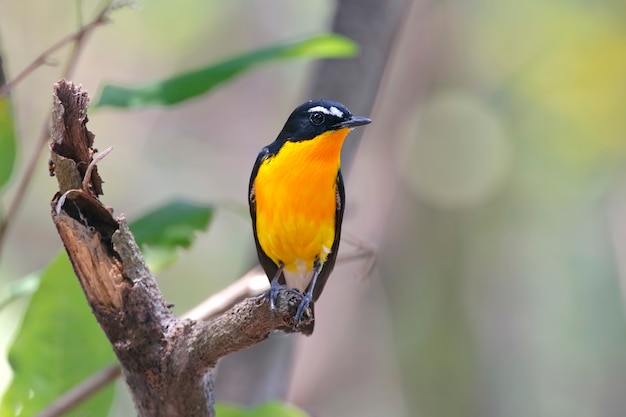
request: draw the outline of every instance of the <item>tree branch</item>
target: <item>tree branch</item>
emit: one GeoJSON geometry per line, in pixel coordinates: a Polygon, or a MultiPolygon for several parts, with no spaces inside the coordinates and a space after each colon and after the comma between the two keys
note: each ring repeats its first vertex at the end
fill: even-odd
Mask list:
{"type": "MultiPolygon", "coordinates": [[[[61,190],[52,201],[52,217],[92,310],[115,351],[140,417],[214,416],[211,371],[218,359],[227,354],[253,345],[267,338],[271,330],[298,331],[293,319],[302,295],[282,290],[277,297],[276,312],[271,312],[265,296],[245,300],[209,323],[176,318],[170,310],[145,263],[123,216],[115,220],[98,199],[101,181],[95,168],[85,180],[90,186],[86,190],[82,188],[83,178],[93,158],[93,134],[86,129],[88,96],[72,83],[61,81],[55,85],[55,100],[51,132],[53,158],[61,168],[57,171],[61,190]]],[[[309,308],[300,325],[311,324],[313,317],[309,308]]]]}
{"type": "MultiPolygon", "coordinates": [[[[217,293],[210,296],[205,300],[181,316],[182,319],[187,319],[207,321],[227,311],[247,298],[257,296],[269,288],[269,283],[266,275],[259,267],[255,267],[239,279],[217,293]]],[[[118,364],[114,364],[105,367],[85,379],[68,391],[56,399],[35,417],[59,417],[75,407],[112,382],[120,376],[121,370],[118,364]]],[[[358,259],[369,258],[373,264],[375,257],[371,248],[366,248],[360,253],[345,255],[339,255],[337,263],[349,262],[358,259]]],[[[372,267],[369,263],[363,275],[367,276],[372,267]]],[[[353,242],[355,246],[360,247],[361,242],[353,242]]]]}
{"type": "MultiPolygon", "coordinates": [[[[257,296],[270,287],[266,274],[259,268],[255,267],[239,279],[219,292],[212,295],[191,310],[182,315],[181,319],[204,320],[209,320],[227,311],[240,302],[249,297],[257,296]]],[[[117,363],[104,368],[90,376],[59,397],[35,417],[59,417],[75,407],[112,382],[120,376],[121,370],[117,363]]]]}

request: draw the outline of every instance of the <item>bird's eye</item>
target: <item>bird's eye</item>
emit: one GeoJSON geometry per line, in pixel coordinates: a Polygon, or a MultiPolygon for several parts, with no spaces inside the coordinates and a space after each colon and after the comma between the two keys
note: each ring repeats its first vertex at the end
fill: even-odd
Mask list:
{"type": "Polygon", "coordinates": [[[319,112],[315,112],[311,114],[310,117],[311,122],[315,125],[321,125],[323,122],[324,124],[325,119],[323,114],[319,112]]]}

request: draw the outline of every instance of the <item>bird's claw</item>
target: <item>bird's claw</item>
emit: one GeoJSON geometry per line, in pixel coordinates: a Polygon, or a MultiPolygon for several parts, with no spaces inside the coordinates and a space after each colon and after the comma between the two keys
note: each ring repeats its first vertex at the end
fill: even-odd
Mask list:
{"type": "Polygon", "coordinates": [[[299,293],[299,292],[285,285],[279,284],[278,281],[272,281],[270,288],[265,294],[269,297],[270,306],[270,310],[275,313],[276,311],[276,302],[279,292],[283,290],[289,293],[299,293]]]}
{"type": "Polygon", "coordinates": [[[308,294],[304,294],[302,299],[299,305],[295,317],[294,315],[294,320],[297,325],[300,321],[306,308],[308,307],[312,299],[312,294],[306,293],[308,294]]]}
{"type": "Polygon", "coordinates": [[[293,316],[295,324],[297,327],[304,315],[305,311],[312,301],[312,293],[308,292],[303,294],[298,290],[279,283],[276,281],[272,281],[269,290],[262,295],[269,298],[270,309],[274,314],[276,311],[276,304],[279,292],[284,290],[285,291],[292,294],[296,294],[300,297],[302,297],[299,303],[295,316],[293,316]]]}
{"type": "Polygon", "coordinates": [[[270,310],[273,312],[277,311],[276,310],[276,299],[279,292],[284,286],[280,285],[277,281],[272,281],[271,284],[270,288],[268,291],[269,298],[270,304],[270,310]]]}

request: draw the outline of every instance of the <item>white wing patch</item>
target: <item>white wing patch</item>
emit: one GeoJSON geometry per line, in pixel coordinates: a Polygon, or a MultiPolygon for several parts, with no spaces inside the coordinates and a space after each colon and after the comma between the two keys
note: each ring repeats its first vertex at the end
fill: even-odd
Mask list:
{"type": "Polygon", "coordinates": [[[335,116],[339,118],[343,117],[343,112],[336,107],[331,105],[330,109],[326,108],[322,106],[316,106],[309,109],[308,112],[320,112],[329,115],[331,115],[335,116]]]}

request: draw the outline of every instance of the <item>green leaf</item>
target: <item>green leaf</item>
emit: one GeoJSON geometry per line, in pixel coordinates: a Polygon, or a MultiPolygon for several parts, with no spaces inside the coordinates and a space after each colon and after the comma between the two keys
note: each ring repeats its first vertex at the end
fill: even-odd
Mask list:
{"type": "Polygon", "coordinates": [[[16,156],[16,148],[17,148],[10,97],[6,95],[0,98],[0,191],[6,185],[10,178],[14,167],[16,156]]]}
{"type": "Polygon", "coordinates": [[[215,407],[216,415],[220,417],[307,417],[308,415],[301,410],[293,406],[275,401],[271,401],[253,408],[246,408],[234,405],[218,404],[215,407]]]}
{"type": "MultiPolygon", "coordinates": [[[[13,379],[0,404],[0,417],[31,416],[44,408],[60,395],[93,373],[114,360],[114,355],[109,343],[97,323],[86,301],[66,254],[61,252],[42,272],[39,288],[32,297],[15,340],[9,350],[9,361],[14,373],[13,379]]],[[[75,416],[106,417],[113,400],[113,387],[109,386],[66,415],[75,416]]]]}
{"type": "Polygon", "coordinates": [[[352,41],[342,36],[326,34],[316,36],[293,42],[285,43],[253,51],[218,63],[160,81],[130,88],[109,84],[105,85],[96,106],[108,106],[130,108],[173,105],[206,93],[216,86],[258,65],[274,60],[296,58],[334,58],[354,56],[358,50],[357,45],[352,41]]]}
{"type": "Polygon", "coordinates": [[[144,215],[129,225],[139,246],[147,245],[153,247],[170,248],[183,247],[188,248],[193,241],[195,231],[206,230],[209,224],[213,211],[212,207],[183,200],[174,200],[144,215]]]}
{"type": "Polygon", "coordinates": [[[146,214],[130,224],[130,228],[134,235],[138,245],[142,248],[145,259],[150,268],[154,272],[162,270],[176,260],[178,247],[188,248],[192,244],[196,232],[206,230],[211,219],[213,211],[212,207],[182,200],[174,200],[146,214]]]}
{"type": "Polygon", "coordinates": [[[12,282],[8,283],[0,295],[0,311],[13,301],[22,297],[31,295],[37,290],[40,280],[40,273],[33,273],[12,282]]]}

